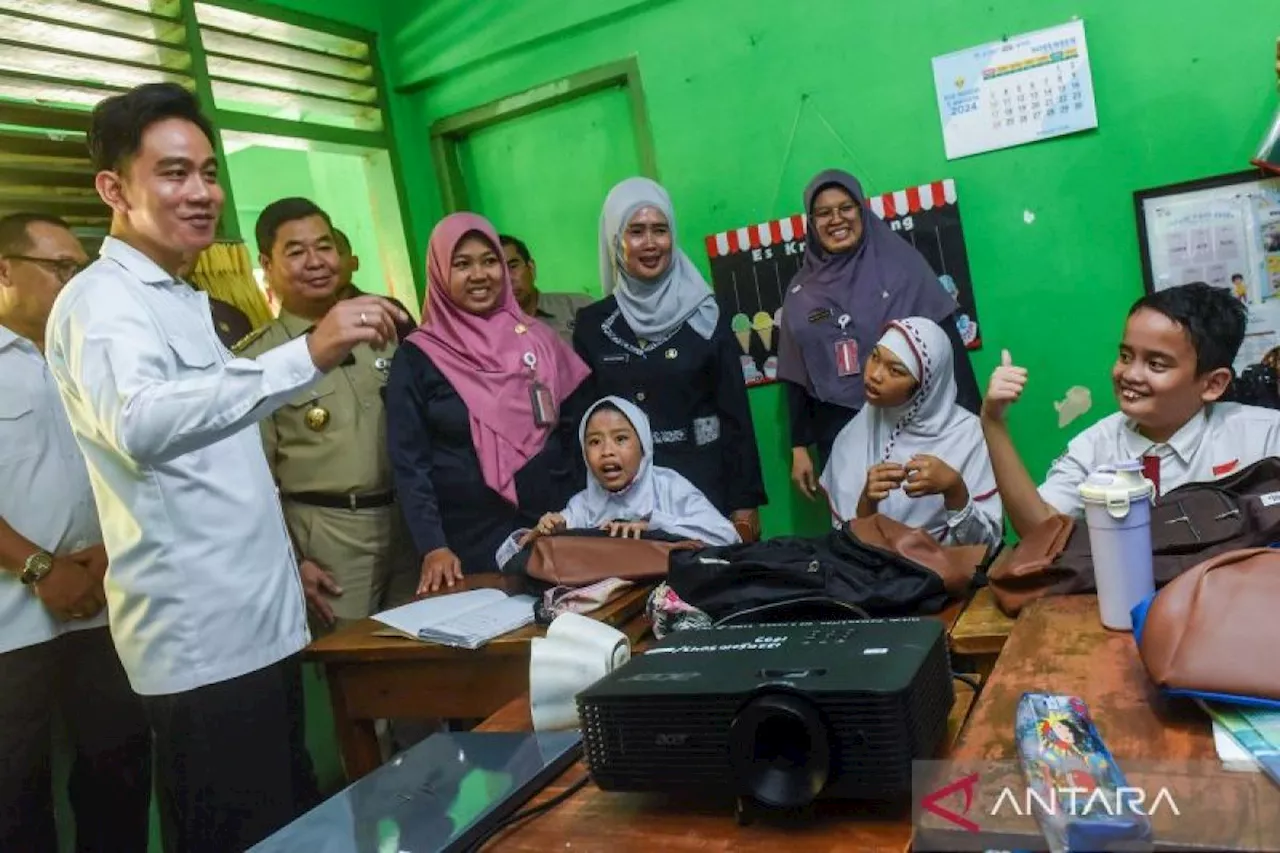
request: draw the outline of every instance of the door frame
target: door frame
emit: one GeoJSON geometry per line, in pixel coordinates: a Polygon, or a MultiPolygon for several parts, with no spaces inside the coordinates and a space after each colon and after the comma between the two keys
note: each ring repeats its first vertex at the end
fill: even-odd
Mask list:
{"type": "Polygon", "coordinates": [[[628,97],[641,175],[657,180],[658,175],[654,143],[637,59],[633,56],[553,80],[495,100],[463,112],[437,120],[430,127],[432,157],[446,214],[469,208],[468,196],[459,158],[459,147],[468,135],[499,123],[521,117],[609,89],[621,88],[628,97]]]}

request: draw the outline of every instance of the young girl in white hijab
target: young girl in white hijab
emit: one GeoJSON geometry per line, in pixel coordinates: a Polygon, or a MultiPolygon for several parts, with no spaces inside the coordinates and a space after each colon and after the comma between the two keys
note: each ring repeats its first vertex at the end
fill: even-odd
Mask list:
{"type": "Polygon", "coordinates": [[[500,567],[534,538],[571,529],[603,529],[615,537],[638,537],[645,531],[659,531],[713,545],[735,544],[741,541],[735,528],[690,481],[673,470],[652,464],[653,442],[649,420],[639,408],[623,398],[610,396],[591,405],[580,423],[579,436],[588,469],[586,488],[573,497],[562,512],[545,514],[534,530],[514,532],[498,552],[497,562],[500,567]]]}
{"type": "Polygon", "coordinates": [[[978,417],[957,405],[951,341],[943,330],[930,319],[915,317],[890,323],[867,359],[864,374],[867,405],[840,431],[820,481],[829,498],[836,524],[877,512],[912,527],[927,530],[944,545],[994,544],[1002,538],[1002,507],[978,417]]]}

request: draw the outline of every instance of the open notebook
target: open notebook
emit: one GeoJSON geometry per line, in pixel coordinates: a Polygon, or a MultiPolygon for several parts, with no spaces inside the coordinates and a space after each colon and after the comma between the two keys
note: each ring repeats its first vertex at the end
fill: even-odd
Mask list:
{"type": "Polygon", "coordinates": [[[510,596],[498,589],[478,589],[425,599],[376,614],[372,618],[407,636],[445,645],[470,649],[478,648],[495,638],[534,622],[534,598],[524,595],[510,596]]]}

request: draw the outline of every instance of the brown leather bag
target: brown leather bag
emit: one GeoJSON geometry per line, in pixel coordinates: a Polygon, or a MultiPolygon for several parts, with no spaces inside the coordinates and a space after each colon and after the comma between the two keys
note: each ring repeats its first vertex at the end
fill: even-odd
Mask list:
{"type": "MultiPolygon", "coordinates": [[[[1153,508],[1151,526],[1154,578],[1159,587],[1211,556],[1233,550],[1263,546],[1280,539],[1280,458],[1266,458],[1213,483],[1190,483],[1167,492],[1153,508]]],[[[1027,603],[1043,596],[1091,592],[1095,589],[1091,548],[1086,522],[1057,514],[1036,527],[1005,558],[995,562],[987,576],[998,606],[1008,615],[1016,615],[1027,603]]]]}
{"type": "Polygon", "coordinates": [[[977,568],[985,559],[988,549],[984,545],[943,547],[928,531],[906,526],[879,513],[851,520],[847,525],[847,530],[863,544],[891,552],[931,570],[940,577],[947,592],[955,598],[968,590],[977,568]]]}
{"type": "Polygon", "coordinates": [[[649,539],[629,539],[600,536],[548,536],[537,539],[532,545],[526,572],[530,578],[558,586],[583,586],[610,578],[636,581],[661,579],[667,577],[670,552],[674,550],[694,550],[706,547],[703,543],[689,540],[675,542],[649,539]]]}
{"type": "Polygon", "coordinates": [[[1227,552],[1202,562],[1165,586],[1152,601],[1142,626],[1139,652],[1153,682],[1162,688],[1210,692],[1275,699],[1280,699],[1280,672],[1271,656],[1280,641],[1280,624],[1275,617],[1280,608],[1280,549],[1258,548],[1227,552]]]}
{"type": "Polygon", "coordinates": [[[1048,594],[1060,594],[1070,586],[1075,574],[1069,570],[1054,566],[1055,561],[1064,551],[1077,525],[1070,516],[1058,514],[1050,517],[1036,527],[1014,547],[1006,557],[996,560],[988,572],[988,583],[1001,610],[1009,615],[1015,615],[1029,602],[1048,594]]]}

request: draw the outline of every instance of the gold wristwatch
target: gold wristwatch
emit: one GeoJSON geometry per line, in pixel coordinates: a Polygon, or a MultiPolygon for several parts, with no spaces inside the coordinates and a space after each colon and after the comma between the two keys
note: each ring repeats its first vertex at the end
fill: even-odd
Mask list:
{"type": "Polygon", "coordinates": [[[25,561],[19,578],[23,584],[29,586],[43,580],[53,569],[53,557],[49,552],[41,550],[30,555],[25,561]]]}

